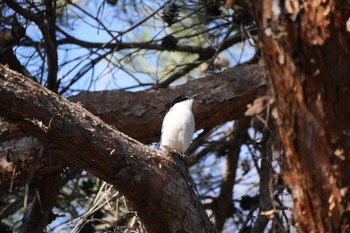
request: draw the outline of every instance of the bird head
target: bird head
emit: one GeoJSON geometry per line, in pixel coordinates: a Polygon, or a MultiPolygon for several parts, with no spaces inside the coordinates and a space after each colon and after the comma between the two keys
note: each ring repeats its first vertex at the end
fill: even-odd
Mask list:
{"type": "Polygon", "coordinates": [[[178,103],[188,100],[195,98],[195,97],[199,95],[197,94],[189,96],[185,95],[181,95],[175,98],[172,103],[171,106],[173,106],[178,103]]]}

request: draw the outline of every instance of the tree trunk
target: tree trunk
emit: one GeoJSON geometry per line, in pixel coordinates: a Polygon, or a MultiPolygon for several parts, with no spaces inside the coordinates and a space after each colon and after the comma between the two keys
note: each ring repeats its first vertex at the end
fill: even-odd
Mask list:
{"type": "Polygon", "coordinates": [[[350,59],[350,1],[278,1],[266,0],[258,3],[246,0],[245,4],[254,14],[259,25],[260,45],[268,75],[269,84],[275,98],[278,131],[285,150],[287,165],[284,169],[284,177],[292,191],[294,203],[294,214],[300,232],[344,232],[350,230],[350,172],[350,67],[349,63],[350,59]]]}

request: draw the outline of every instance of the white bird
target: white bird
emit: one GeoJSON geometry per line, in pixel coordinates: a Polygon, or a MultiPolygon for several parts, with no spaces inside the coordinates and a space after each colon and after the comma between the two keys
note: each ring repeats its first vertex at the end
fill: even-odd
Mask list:
{"type": "Polygon", "coordinates": [[[166,115],[163,121],[161,134],[161,138],[160,147],[164,148],[175,149],[182,153],[184,153],[188,148],[191,142],[192,138],[195,128],[195,124],[194,117],[192,112],[192,108],[193,98],[198,94],[191,96],[186,96],[182,95],[175,98],[172,103],[172,107],[166,115]]]}

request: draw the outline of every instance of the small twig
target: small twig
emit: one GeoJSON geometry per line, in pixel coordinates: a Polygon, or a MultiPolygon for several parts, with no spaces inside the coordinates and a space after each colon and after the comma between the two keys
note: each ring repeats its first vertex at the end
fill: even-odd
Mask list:
{"type": "MultiPolygon", "coordinates": [[[[75,219],[66,224],[70,224],[79,220],[79,221],[74,227],[71,231],[71,233],[76,232],[79,227],[80,229],[86,224],[87,218],[103,207],[107,204],[109,205],[109,201],[116,197],[120,197],[122,195],[118,192],[114,193],[111,197],[107,197],[107,195],[113,188],[112,184],[108,186],[107,182],[103,182],[92,204],[92,205],[87,212],[75,219]],[[104,201],[102,200],[105,199],[104,201]]],[[[110,208],[112,208],[111,205],[110,208]]]]}
{"type": "Polygon", "coordinates": [[[258,209],[259,205],[257,205],[253,207],[248,214],[246,218],[246,219],[242,225],[241,229],[240,229],[239,233],[243,233],[246,231],[244,231],[249,222],[252,220],[254,212],[258,209]]]}

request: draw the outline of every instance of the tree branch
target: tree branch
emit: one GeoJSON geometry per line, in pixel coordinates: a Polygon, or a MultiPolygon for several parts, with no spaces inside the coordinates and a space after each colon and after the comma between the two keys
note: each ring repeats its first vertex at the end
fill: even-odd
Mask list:
{"type": "Polygon", "coordinates": [[[260,171],[260,182],[259,187],[260,197],[259,204],[260,208],[258,216],[251,231],[253,233],[258,233],[263,232],[267,225],[270,220],[274,218],[276,210],[275,208],[274,201],[272,186],[272,161],[271,140],[271,136],[267,129],[265,130],[262,142],[262,151],[260,171]]]}
{"type": "Polygon", "coordinates": [[[38,233],[45,232],[45,228],[50,222],[50,218],[52,214],[52,209],[56,202],[58,191],[60,184],[59,182],[60,176],[56,174],[50,177],[47,177],[40,182],[38,190],[32,190],[37,193],[33,194],[33,199],[29,207],[23,216],[23,223],[20,232],[23,233],[38,233]]]}
{"type": "Polygon", "coordinates": [[[265,94],[267,89],[264,70],[258,65],[244,65],[228,69],[218,74],[207,75],[206,77],[191,81],[183,85],[163,89],[144,91],[134,93],[122,91],[106,91],[83,93],[69,98],[71,101],[80,103],[91,112],[98,116],[107,123],[112,125],[128,135],[144,143],[149,143],[159,140],[161,126],[163,118],[168,110],[171,102],[175,97],[184,94],[198,93],[199,94],[194,103],[194,109],[196,124],[196,129],[208,128],[213,127],[231,120],[236,120],[243,117],[247,105],[257,97],[265,94]],[[147,132],[143,129],[147,126],[147,132]]]}
{"type": "Polygon", "coordinates": [[[57,150],[65,151],[64,158],[70,163],[85,168],[98,177],[114,185],[130,199],[134,202],[140,216],[144,222],[148,231],[153,232],[214,232],[213,228],[196,195],[193,188],[190,184],[188,171],[183,160],[176,156],[169,157],[163,152],[151,149],[109,126],[86,110],[79,104],[74,104],[18,74],[0,65],[0,114],[10,122],[16,122],[23,131],[36,137],[46,144],[50,145],[57,150]]]}
{"type": "MultiPolygon", "coordinates": [[[[197,129],[214,127],[227,121],[239,119],[243,116],[246,109],[246,105],[258,96],[265,94],[266,87],[264,70],[256,65],[233,67],[224,72],[189,82],[184,85],[162,89],[132,93],[121,91],[105,91],[80,94],[69,98],[75,102],[79,102],[88,110],[109,124],[113,125],[121,131],[144,143],[159,141],[161,123],[173,97],[186,93],[200,93],[194,105],[197,129]]],[[[7,192],[11,186],[16,187],[22,185],[25,177],[30,173],[34,155],[42,143],[33,137],[24,137],[20,130],[15,124],[5,122],[0,120],[1,131],[0,136],[0,145],[3,150],[0,154],[0,161],[1,179],[0,192],[7,192]],[[15,168],[17,173],[12,173],[15,168]]],[[[40,176],[46,176],[59,171],[68,164],[57,156],[65,152],[50,147],[45,152],[36,173],[40,176]]]]}
{"type": "Polygon", "coordinates": [[[225,169],[219,195],[215,201],[214,209],[213,210],[215,214],[215,224],[216,228],[220,233],[224,229],[224,225],[226,221],[226,219],[232,216],[234,207],[233,204],[233,190],[235,183],[237,165],[239,159],[240,149],[243,143],[245,143],[247,138],[249,137],[248,133],[248,129],[250,125],[250,118],[243,118],[235,122],[234,128],[232,134],[229,138],[226,146],[228,150],[225,169]]]}
{"type": "MultiPolygon", "coordinates": [[[[56,83],[57,81],[58,59],[56,39],[55,32],[53,28],[53,20],[56,20],[51,18],[47,19],[48,25],[45,21],[45,18],[26,9],[22,8],[19,4],[14,1],[8,0],[4,0],[7,5],[17,13],[30,20],[34,22],[40,29],[42,33],[43,37],[45,41],[45,46],[47,55],[48,73],[48,78],[47,76],[48,84],[48,88],[51,90],[56,91],[57,87],[56,83]]],[[[50,10],[55,10],[54,8],[50,10]]],[[[54,2],[56,1],[51,1],[54,2]]],[[[54,17],[56,16],[51,16],[54,17]]]]}

